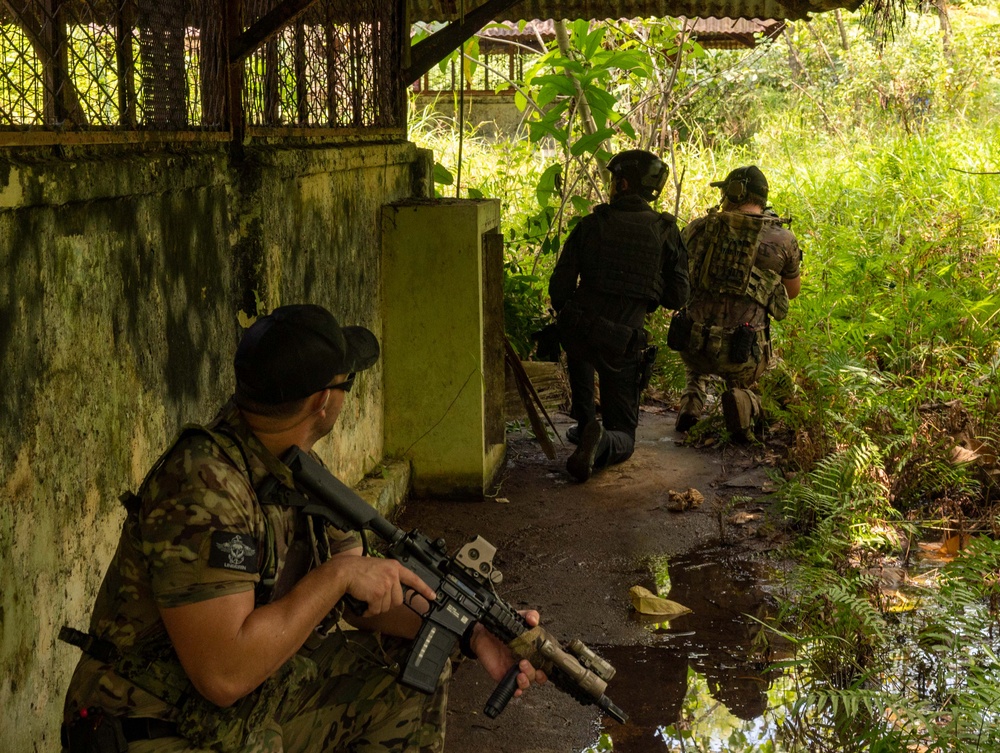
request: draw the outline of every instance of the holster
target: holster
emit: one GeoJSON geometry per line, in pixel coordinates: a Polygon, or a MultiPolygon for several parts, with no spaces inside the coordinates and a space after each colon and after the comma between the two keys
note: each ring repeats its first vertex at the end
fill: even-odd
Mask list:
{"type": "Polygon", "coordinates": [[[654,345],[645,348],[642,352],[642,358],[640,364],[638,390],[640,394],[648,385],[653,374],[656,357],[658,353],[658,347],[654,345]]]}
{"type": "Polygon", "coordinates": [[[119,718],[105,713],[102,709],[92,707],[71,722],[62,724],[61,741],[64,749],[70,753],[127,753],[128,745],[119,718]]]}

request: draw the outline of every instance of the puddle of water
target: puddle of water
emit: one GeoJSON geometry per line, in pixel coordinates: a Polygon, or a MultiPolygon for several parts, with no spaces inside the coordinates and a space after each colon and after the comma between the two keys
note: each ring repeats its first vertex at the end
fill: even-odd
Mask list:
{"type": "Polygon", "coordinates": [[[753,641],[762,627],[750,614],[763,619],[774,607],[766,589],[766,571],[758,562],[734,559],[729,550],[708,547],[666,563],[652,563],[654,585],[658,593],[693,610],[668,622],[635,614],[631,617],[644,625],[651,634],[650,645],[593,647],[616,667],[617,674],[609,686],[609,695],[629,716],[628,724],[603,727],[599,741],[584,752],[646,753],[682,749],[677,728],[694,733],[701,746],[697,750],[728,751],[734,737],[747,741],[746,751],[768,739],[771,725],[765,718],[771,691],[781,694],[779,679],[766,671],[774,655],[763,656],[753,641]]]}
{"type": "MultiPolygon", "coordinates": [[[[757,640],[775,604],[768,594],[768,570],[762,563],[734,558],[729,550],[709,547],[666,563],[653,563],[649,587],[694,611],[668,622],[632,614],[650,632],[647,646],[592,646],[618,669],[607,693],[630,717],[625,726],[610,722],[594,731],[595,743],[580,753],[689,753],[792,753],[869,750],[871,740],[888,733],[903,743],[885,750],[952,750],[948,743],[924,745],[941,731],[946,740],[954,718],[956,740],[969,733],[979,742],[970,751],[1000,750],[1000,734],[994,732],[1000,698],[993,679],[1000,670],[1000,640],[995,617],[980,600],[961,597],[946,610],[924,587],[909,595],[906,608],[897,612],[895,599],[888,601],[887,638],[870,658],[864,689],[873,698],[874,715],[841,707],[802,705],[812,691],[843,689],[858,678],[857,672],[842,681],[831,675],[813,683],[806,664],[782,673],[771,669],[774,663],[791,657],[790,646],[777,642],[773,632],[766,631],[767,643],[757,640]],[[905,710],[908,706],[919,711],[916,717],[905,710]]],[[[800,659],[807,659],[812,641],[803,641],[800,659]]]]}

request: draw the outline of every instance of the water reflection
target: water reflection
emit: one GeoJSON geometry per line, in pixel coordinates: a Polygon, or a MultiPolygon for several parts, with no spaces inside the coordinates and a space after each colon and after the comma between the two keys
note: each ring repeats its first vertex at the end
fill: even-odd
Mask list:
{"type": "Polygon", "coordinates": [[[650,646],[602,647],[598,651],[619,670],[609,690],[616,703],[631,716],[627,725],[608,725],[590,752],[640,753],[684,749],[682,737],[691,743],[698,739],[696,750],[750,750],[768,738],[769,723],[764,718],[769,705],[769,692],[775,678],[768,668],[775,658],[773,641],[756,641],[762,625],[755,618],[763,619],[775,606],[766,589],[766,573],[761,563],[736,557],[726,548],[709,547],[667,562],[651,563],[653,584],[660,594],[693,610],[667,623],[633,614],[653,634],[650,646]],[[738,740],[747,742],[742,748],[728,747],[738,740]]]}

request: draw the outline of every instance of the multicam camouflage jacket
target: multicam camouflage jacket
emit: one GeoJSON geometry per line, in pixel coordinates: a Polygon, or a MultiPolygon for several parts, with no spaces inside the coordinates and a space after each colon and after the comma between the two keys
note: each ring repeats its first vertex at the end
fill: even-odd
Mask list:
{"type": "MultiPolygon", "coordinates": [[[[137,494],[123,497],[128,510],[118,547],[98,595],[89,629],[90,635],[113,647],[116,656],[107,661],[86,655],[81,658],[66,696],[65,717],[72,718],[80,709],[95,706],[115,715],[150,717],[178,722],[182,731],[197,738],[198,715],[213,708],[192,689],[172,649],[158,610],[252,590],[258,605],[279,598],[320,560],[360,545],[357,536],[319,527],[296,509],[260,503],[254,490],[273,471],[281,472],[282,465],[259,443],[230,401],[208,427],[187,426],[150,471],[137,494]],[[183,713],[177,707],[189,704],[183,713]]],[[[286,665],[277,677],[251,695],[235,713],[237,726],[245,726],[248,717],[266,716],[268,707],[288,689],[289,683],[305,680],[311,669],[286,665]]],[[[225,741],[214,749],[227,750],[225,741]]]]}
{"type": "Polygon", "coordinates": [[[788,310],[788,298],[781,281],[799,277],[802,255],[795,236],[782,225],[788,222],[772,214],[759,215],[711,209],[706,215],[691,222],[682,232],[688,251],[691,288],[691,296],[687,309],[690,318],[700,324],[720,327],[726,329],[748,324],[759,330],[766,325],[768,318],[783,319],[788,310]]]}

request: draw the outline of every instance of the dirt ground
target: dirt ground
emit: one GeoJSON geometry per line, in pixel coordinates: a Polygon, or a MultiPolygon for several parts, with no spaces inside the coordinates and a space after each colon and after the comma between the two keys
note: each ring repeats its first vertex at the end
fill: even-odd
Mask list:
{"type": "MultiPolygon", "coordinates": [[[[564,469],[573,445],[557,446],[557,459],[548,460],[528,434],[510,434],[507,462],[495,496],[476,501],[412,500],[396,522],[404,528],[444,537],[452,550],[479,533],[499,549],[494,563],[505,575],[497,592],[518,608],[537,608],[547,629],[564,641],[577,637],[613,663],[619,672],[609,685],[607,695],[632,718],[623,726],[551,687],[533,688],[493,721],[481,711],[494,685],[482,669],[469,661],[459,668],[450,690],[446,753],[568,753],[588,750],[605,730],[612,738],[615,752],[656,750],[656,728],[676,712],[684,693],[687,663],[733,666],[732,636],[745,629],[744,614],[757,608],[762,598],[750,570],[725,563],[770,548],[779,534],[769,525],[756,498],[770,489],[765,466],[772,456],[764,445],[697,448],[684,445],[673,428],[674,412],[645,408],[641,416],[635,454],[628,462],[599,472],[586,485],[573,482],[564,469]],[[670,564],[675,587],[670,596],[695,610],[698,622],[676,621],[676,631],[654,630],[633,612],[628,591],[635,584],[655,590],[658,562],[681,563],[691,555],[689,575],[670,564]],[[699,507],[678,513],[669,509],[668,491],[699,490],[706,498],[699,507]],[[705,661],[718,648],[720,658],[705,661]],[[677,653],[680,642],[690,647],[677,653]]],[[[553,417],[562,436],[572,421],[557,414],[553,417]]]]}

